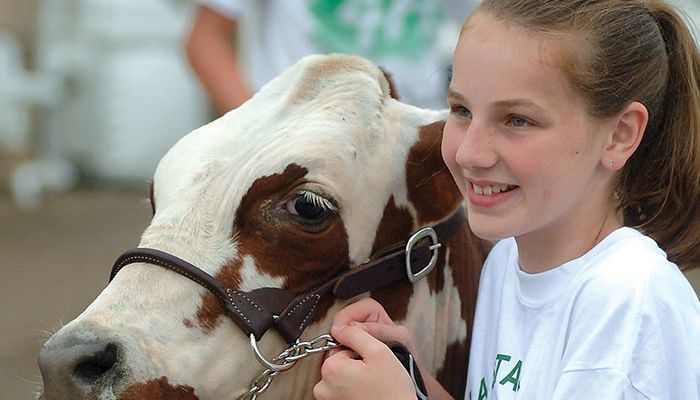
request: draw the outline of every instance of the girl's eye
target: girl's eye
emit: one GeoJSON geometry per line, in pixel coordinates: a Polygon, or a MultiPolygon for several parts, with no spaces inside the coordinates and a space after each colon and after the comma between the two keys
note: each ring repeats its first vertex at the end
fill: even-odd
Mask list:
{"type": "Polygon", "coordinates": [[[465,118],[471,118],[472,115],[469,109],[460,105],[452,105],[450,108],[451,113],[455,114],[460,117],[465,118]]]}
{"type": "Polygon", "coordinates": [[[328,214],[336,211],[335,206],[328,200],[312,192],[307,191],[303,191],[293,198],[284,203],[285,210],[294,216],[307,222],[312,222],[321,220],[328,214]]]}
{"type": "Polygon", "coordinates": [[[528,127],[532,125],[532,123],[527,119],[521,116],[515,115],[509,117],[508,122],[511,126],[518,128],[528,127]]]}

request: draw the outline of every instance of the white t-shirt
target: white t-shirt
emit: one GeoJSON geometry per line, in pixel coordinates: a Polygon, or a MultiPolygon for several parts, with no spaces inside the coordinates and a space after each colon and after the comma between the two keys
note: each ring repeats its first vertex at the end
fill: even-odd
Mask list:
{"type": "Polygon", "coordinates": [[[516,241],[512,238],[498,242],[487,259],[482,276],[473,331],[465,399],[590,400],[650,399],[659,400],[700,400],[700,303],[690,284],[654,241],[631,228],[620,228],[607,237],[588,253],[555,269],[540,274],[526,274],[519,269],[516,241]]]}
{"type": "Polygon", "coordinates": [[[304,56],[311,54],[344,53],[359,55],[368,58],[391,74],[401,101],[425,108],[446,108],[447,71],[462,23],[478,0],[335,0],[196,0],[200,4],[205,5],[232,19],[239,20],[244,28],[242,44],[246,75],[254,90],[258,90],[265,84],[304,56]]]}

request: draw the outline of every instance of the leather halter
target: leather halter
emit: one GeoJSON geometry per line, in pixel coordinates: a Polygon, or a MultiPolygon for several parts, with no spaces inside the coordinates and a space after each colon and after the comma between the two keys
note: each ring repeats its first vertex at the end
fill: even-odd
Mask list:
{"type": "Polygon", "coordinates": [[[182,275],[204,287],[217,297],[226,313],[248,336],[253,335],[257,341],[273,326],[289,344],[294,343],[312,320],[322,299],[334,296],[342,300],[346,300],[366,292],[378,289],[394,282],[402,280],[413,283],[428,274],[437,262],[438,248],[458,230],[464,220],[465,210],[461,208],[447,219],[431,227],[424,228],[416,232],[405,242],[396,244],[379,251],[357,267],[335,277],[316,288],[297,296],[282,288],[265,287],[246,292],[231,288],[194,265],[171,254],[151,248],[137,248],[124,252],[114,263],[110,276],[110,282],[123,267],[133,263],[147,263],[163,267],[182,275]]]}

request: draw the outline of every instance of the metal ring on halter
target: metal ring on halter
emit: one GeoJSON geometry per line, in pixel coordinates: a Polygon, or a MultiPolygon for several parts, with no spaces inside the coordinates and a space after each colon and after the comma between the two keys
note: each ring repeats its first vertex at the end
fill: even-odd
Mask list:
{"type": "Polygon", "coordinates": [[[256,356],[259,361],[266,367],[273,371],[285,371],[293,367],[296,362],[296,360],[289,362],[286,359],[284,363],[278,364],[270,361],[262,355],[257,345],[257,341],[254,334],[250,334],[250,342],[256,356]]]}
{"type": "Polygon", "coordinates": [[[407,277],[412,284],[429,274],[436,264],[438,257],[438,249],[442,246],[438,239],[437,234],[434,229],[430,227],[426,227],[413,234],[409,239],[405,247],[405,261],[407,277]],[[427,265],[418,272],[414,274],[411,263],[411,253],[415,244],[423,238],[429,238],[432,243],[429,248],[432,252],[431,257],[427,265]]]}

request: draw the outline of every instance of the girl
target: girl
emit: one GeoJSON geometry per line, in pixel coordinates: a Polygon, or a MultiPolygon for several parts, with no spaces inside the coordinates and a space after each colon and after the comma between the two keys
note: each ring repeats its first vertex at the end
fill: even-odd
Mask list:
{"type": "MultiPolygon", "coordinates": [[[[674,9],[661,0],[484,0],[464,25],[455,53],[448,100],[451,111],[444,130],[443,157],[467,202],[470,227],[480,237],[499,241],[484,265],[473,332],[465,399],[645,399],[700,400],[700,302],[679,269],[700,267],[700,53],[687,28],[674,9]]],[[[408,377],[382,342],[396,340],[413,347],[406,331],[392,322],[377,303],[364,299],[337,314],[330,332],[351,350],[338,351],[327,358],[314,393],[317,399],[403,399],[416,398],[408,377]]],[[[431,400],[450,397],[430,378],[426,379],[431,400]]]]}

